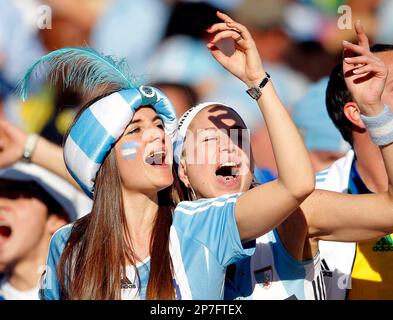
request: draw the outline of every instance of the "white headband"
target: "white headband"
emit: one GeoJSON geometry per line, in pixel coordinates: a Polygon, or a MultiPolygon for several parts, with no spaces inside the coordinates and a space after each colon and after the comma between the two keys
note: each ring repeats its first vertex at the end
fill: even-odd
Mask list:
{"type": "Polygon", "coordinates": [[[233,110],[238,114],[233,108],[225,104],[218,102],[204,102],[193,107],[186,111],[183,115],[178,122],[178,127],[177,134],[174,145],[174,162],[178,165],[180,164],[184,143],[186,136],[187,131],[190,124],[196,115],[202,110],[207,107],[214,105],[218,105],[229,108],[233,110]]]}

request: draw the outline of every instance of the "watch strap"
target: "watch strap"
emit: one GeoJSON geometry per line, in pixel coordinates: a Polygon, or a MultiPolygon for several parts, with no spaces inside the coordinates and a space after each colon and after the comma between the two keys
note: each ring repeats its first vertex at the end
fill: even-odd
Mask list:
{"type": "Polygon", "coordinates": [[[257,100],[261,97],[262,93],[262,89],[264,88],[271,78],[270,74],[266,72],[266,75],[262,80],[258,86],[259,87],[253,87],[249,88],[246,92],[254,99],[257,100]]]}
{"type": "Polygon", "coordinates": [[[35,149],[37,142],[39,136],[36,134],[29,134],[27,138],[25,143],[23,152],[21,160],[26,163],[30,163],[31,161],[32,154],[35,149]]]}

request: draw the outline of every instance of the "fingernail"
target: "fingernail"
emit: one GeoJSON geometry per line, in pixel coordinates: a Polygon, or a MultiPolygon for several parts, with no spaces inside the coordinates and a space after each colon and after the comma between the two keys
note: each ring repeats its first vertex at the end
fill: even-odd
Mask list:
{"type": "Polygon", "coordinates": [[[210,39],[209,42],[212,43],[213,43],[215,38],[214,37],[210,39]]]}
{"type": "Polygon", "coordinates": [[[210,27],[205,31],[209,31],[208,32],[212,30],[212,27],[210,27]]]}

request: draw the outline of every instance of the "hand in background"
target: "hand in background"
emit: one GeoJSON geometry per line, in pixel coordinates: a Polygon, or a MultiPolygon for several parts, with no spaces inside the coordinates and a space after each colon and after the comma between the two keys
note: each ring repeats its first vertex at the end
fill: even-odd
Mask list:
{"type": "Polygon", "coordinates": [[[346,41],[343,42],[344,48],[344,52],[343,71],[346,84],[354,99],[357,103],[362,112],[366,115],[371,116],[378,114],[383,110],[383,106],[381,99],[388,73],[388,69],[384,63],[375,55],[370,50],[369,41],[359,21],[356,21],[355,28],[358,39],[358,44],[353,44],[346,41]]]}
{"type": "Polygon", "coordinates": [[[236,22],[227,15],[217,11],[217,15],[223,22],[214,24],[207,31],[214,36],[207,45],[215,59],[226,69],[245,83],[249,87],[258,85],[265,76],[265,72],[262,65],[261,59],[254,41],[249,32],[248,29],[241,24],[236,22]],[[230,56],[225,55],[215,44],[224,39],[233,39],[235,47],[235,52],[230,56]]]}
{"type": "Polygon", "coordinates": [[[12,165],[21,159],[23,153],[24,147],[27,137],[27,133],[26,133],[9,122],[4,120],[0,120],[0,168],[8,167],[12,165]]]}

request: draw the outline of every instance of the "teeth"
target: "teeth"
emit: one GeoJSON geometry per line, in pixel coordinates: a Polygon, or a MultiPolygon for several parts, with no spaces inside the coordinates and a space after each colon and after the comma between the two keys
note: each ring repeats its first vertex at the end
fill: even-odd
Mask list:
{"type": "Polygon", "coordinates": [[[227,162],[222,164],[221,164],[220,168],[227,167],[235,167],[238,165],[234,162],[227,162]]]}
{"type": "Polygon", "coordinates": [[[159,155],[165,154],[165,152],[163,151],[157,151],[152,153],[148,156],[151,157],[153,157],[159,155]]]}

